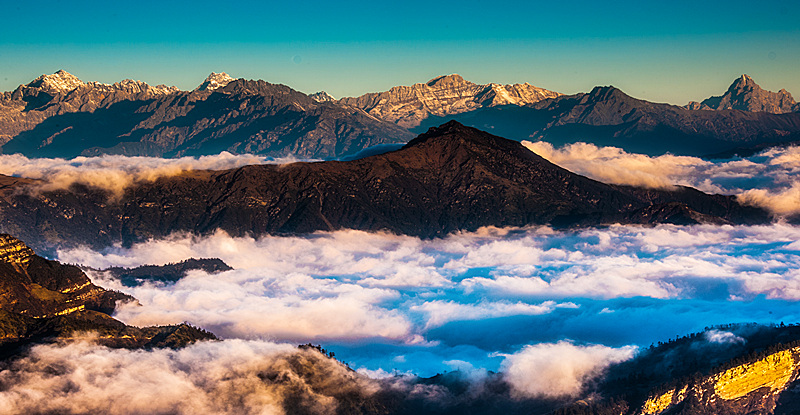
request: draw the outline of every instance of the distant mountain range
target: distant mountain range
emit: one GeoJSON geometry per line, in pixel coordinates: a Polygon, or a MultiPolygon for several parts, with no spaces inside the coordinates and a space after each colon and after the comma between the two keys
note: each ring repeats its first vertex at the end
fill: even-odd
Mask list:
{"type": "Polygon", "coordinates": [[[254,165],[226,171],[195,171],[133,185],[118,199],[99,189],[74,186],[69,190],[25,192],[26,187],[36,185],[36,181],[0,176],[0,230],[21,236],[40,248],[79,243],[100,248],[121,242],[127,244],[180,231],[204,234],[221,228],[232,235],[298,233],[338,229],[383,230],[432,238],[460,230],[475,230],[483,226],[519,226],[545,224],[556,226],[587,226],[614,223],[762,223],[770,220],[763,210],[740,205],[732,196],[708,195],[691,188],[677,187],[671,191],[607,185],[569,172],[540,157],[518,143],[452,122],[420,135],[400,150],[347,162],[294,163],[286,165],[254,165]]]}
{"type": "Polygon", "coordinates": [[[490,107],[443,117],[430,117],[413,130],[419,132],[432,125],[451,119],[516,140],[543,140],[558,145],[579,142],[587,142],[602,146],[616,146],[631,152],[655,155],[667,153],[699,156],[726,151],[735,148],[756,146],[761,144],[787,142],[800,140],[800,113],[775,114],[767,112],[755,112],[736,109],[694,110],[673,105],[654,103],[633,98],[615,87],[595,87],[591,92],[542,100],[533,104],[521,106],[514,105],[490,107]]]}
{"type": "Polygon", "coordinates": [[[208,155],[224,151],[280,157],[289,155],[303,159],[351,156],[372,146],[406,142],[431,127],[453,120],[517,140],[545,140],[557,145],[581,141],[624,148],[628,151],[655,155],[664,153],[702,155],[800,141],[800,107],[784,89],[776,93],[763,90],[746,74],[736,80],[725,94],[683,107],[649,102],[630,97],[614,87],[597,87],[590,92],[568,96],[524,83],[509,85],[472,83],[455,74],[434,78],[427,82],[337,100],[323,91],[308,96],[283,85],[233,78],[224,73],[213,73],[192,92],[130,80],[112,84],[85,82],[62,70],[0,95],[0,151],[36,157],[74,157],[80,155],[118,154],[160,156],[208,155]]]}
{"type": "Polygon", "coordinates": [[[180,91],[173,87],[152,87],[142,82],[128,80],[115,84],[85,83],[66,72],[60,71],[55,74],[43,76],[0,97],[0,141],[3,153],[19,153],[35,157],[73,157],[81,155],[115,154],[161,156],[174,156],[216,154],[222,151],[306,158],[335,157],[356,152],[378,144],[408,141],[413,135],[403,128],[376,118],[359,109],[330,102],[321,102],[283,85],[276,85],[261,81],[234,80],[225,74],[212,74],[195,91],[180,91]]]}

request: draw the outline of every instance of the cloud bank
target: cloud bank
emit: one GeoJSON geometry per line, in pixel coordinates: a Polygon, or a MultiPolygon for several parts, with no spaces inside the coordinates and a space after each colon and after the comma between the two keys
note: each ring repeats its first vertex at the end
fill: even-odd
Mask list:
{"type": "Polygon", "coordinates": [[[585,390],[587,383],[601,375],[610,365],[631,359],[636,353],[636,347],[612,348],[600,345],[579,346],[567,341],[561,341],[557,343],[529,345],[517,353],[507,356],[502,366],[502,373],[513,390],[513,394],[518,397],[535,397],[556,398],[580,396],[585,390]]]}
{"type": "Polygon", "coordinates": [[[129,288],[104,273],[90,274],[96,284],[128,293],[139,299],[142,306],[126,305],[119,308],[116,316],[129,324],[144,325],[190,322],[226,338],[322,343],[358,366],[371,370],[402,370],[429,376],[449,367],[445,361],[463,360],[480,369],[497,370],[503,360],[493,353],[511,354],[528,344],[553,343],[569,337],[579,344],[598,343],[613,347],[635,344],[642,346],[719,324],[753,321],[765,323],[800,321],[795,305],[800,296],[800,227],[782,224],[764,226],[662,225],[654,227],[622,226],[561,232],[545,227],[518,229],[487,228],[434,240],[349,230],[290,237],[232,237],[221,231],[205,237],[182,234],[136,244],[128,248],[112,247],[99,251],[84,248],[59,251],[59,260],[99,268],[177,262],[190,257],[219,257],[236,270],[213,274],[193,270],[175,284],[149,283],[129,288]],[[650,328],[644,333],[636,328],[644,324],[650,328]]]}
{"type": "Polygon", "coordinates": [[[338,395],[351,393],[367,397],[379,389],[376,382],[352,372],[341,364],[314,351],[297,349],[289,345],[264,342],[231,340],[222,342],[202,342],[177,350],[168,349],[140,350],[111,349],[86,341],[66,344],[36,346],[23,358],[14,362],[0,373],[0,413],[137,414],[274,414],[292,413],[292,408],[303,408],[309,413],[327,414],[335,412],[338,395]],[[315,373],[312,377],[307,371],[313,368],[315,373]]]}
{"type": "Polygon", "coordinates": [[[800,147],[774,148],[745,159],[712,162],[695,157],[667,155],[654,157],[626,152],[617,147],[601,147],[585,143],[573,143],[556,149],[551,143],[522,141],[524,146],[548,160],[571,171],[608,183],[657,188],[670,188],[676,185],[690,186],[706,192],[738,195],[740,202],[762,207],[781,217],[800,213],[800,147]]]}
{"type": "Polygon", "coordinates": [[[133,157],[117,155],[107,155],[96,157],[78,157],[71,159],[28,158],[20,154],[8,155],[0,155],[0,174],[40,180],[43,182],[36,188],[46,191],[69,188],[72,184],[80,184],[104,189],[117,196],[121,195],[126,188],[138,181],[152,181],[162,177],[172,176],[194,170],[219,170],[230,169],[253,164],[281,164],[296,161],[295,159],[274,159],[251,155],[234,155],[227,152],[223,152],[218,155],[169,159],[149,157],[133,157]]]}

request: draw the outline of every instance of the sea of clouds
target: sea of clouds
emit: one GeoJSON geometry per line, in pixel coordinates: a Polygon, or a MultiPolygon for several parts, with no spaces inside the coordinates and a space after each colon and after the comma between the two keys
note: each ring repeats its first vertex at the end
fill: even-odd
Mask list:
{"type": "MultiPolygon", "coordinates": [[[[336,404],[330,394],[318,393],[288,363],[308,354],[292,345],[311,342],[321,344],[358,371],[354,373],[328,358],[319,363],[335,381],[370,394],[389,389],[435,398],[442,392],[406,380],[413,374],[424,376],[455,370],[478,386],[494,371],[500,372],[515,397],[581,397],[589,383],[610,365],[633,357],[642,347],[716,325],[742,322],[773,323],[800,321],[800,227],[779,222],[762,226],[620,226],[559,232],[548,227],[486,228],[431,240],[390,234],[346,230],[298,236],[232,237],[221,231],[204,237],[182,233],[125,247],[113,246],[99,251],[83,248],[58,251],[58,260],[98,269],[178,262],[188,258],[220,258],[235,269],[217,274],[191,271],[176,283],[146,283],[130,288],[103,271],[88,272],[96,284],[133,295],[141,303],[121,305],[114,316],[135,326],[189,322],[219,335],[223,341],[202,343],[179,350],[132,351],[107,349],[87,341],[35,347],[27,356],[0,371],[0,411],[15,413],[63,408],[88,408],[82,412],[131,413],[137,410],[120,404],[148,399],[162,413],[282,413],[288,390],[310,391],[307,398],[318,413],[329,413],[336,404]],[[292,382],[279,385],[265,384],[261,376],[271,369],[292,382]]],[[[779,217],[800,212],[800,149],[773,149],[746,159],[713,162],[691,157],[669,156],[651,157],[580,143],[556,149],[546,143],[525,143],[529,148],[563,167],[605,182],[667,188],[678,183],[706,191],[738,195],[741,201],[766,207],[779,217]]],[[[66,188],[75,183],[102,187],[118,195],[133,183],[198,169],[226,169],[248,164],[291,162],[224,154],[217,156],[171,160],[115,156],[66,160],[0,156],[0,173],[42,180],[42,189],[66,188]]],[[[703,338],[709,344],[733,344],[745,341],[733,333],[710,329],[703,338]]]]}
{"type": "Polygon", "coordinates": [[[110,247],[100,252],[87,249],[61,250],[58,260],[99,268],[177,262],[187,258],[218,257],[236,269],[214,274],[193,270],[175,284],[148,283],[129,288],[102,271],[89,274],[100,286],[125,291],[142,303],[120,306],[115,317],[134,325],[172,324],[187,321],[207,329],[224,338],[321,343],[358,368],[430,375],[454,368],[446,362],[461,361],[486,370],[500,370],[506,355],[517,353],[531,345],[569,340],[580,346],[604,345],[615,348],[646,345],[720,324],[755,321],[765,323],[800,321],[795,305],[800,295],[800,227],[783,224],[759,226],[621,226],[565,232],[543,227],[516,229],[488,228],[432,240],[388,234],[347,230],[289,237],[233,237],[221,232],[205,237],[183,234],[124,247],[110,247]]]}

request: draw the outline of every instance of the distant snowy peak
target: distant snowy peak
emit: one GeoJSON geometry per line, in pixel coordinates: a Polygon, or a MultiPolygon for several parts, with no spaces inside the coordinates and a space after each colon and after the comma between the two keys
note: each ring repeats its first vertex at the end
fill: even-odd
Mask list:
{"type": "Polygon", "coordinates": [[[55,73],[50,75],[42,75],[27,85],[28,87],[39,88],[48,92],[59,93],[64,94],[86,85],[83,81],[71,74],[63,70],[60,70],[55,73]]]}
{"type": "Polygon", "coordinates": [[[235,79],[224,72],[218,73],[212,72],[205,80],[197,89],[201,91],[210,90],[215,90],[223,87],[235,79]]]}
{"type": "Polygon", "coordinates": [[[84,82],[75,76],[63,70],[50,75],[43,75],[24,86],[35,90],[40,90],[53,95],[65,95],[78,89],[88,93],[92,91],[104,93],[110,93],[119,91],[131,94],[140,94],[142,93],[154,96],[170,94],[179,91],[178,87],[162,85],[152,86],[142,81],[127,79],[113,84],[109,84],[95,81],[89,82],[84,82]]]}
{"type": "Polygon", "coordinates": [[[312,94],[308,96],[318,102],[334,102],[337,100],[332,96],[324,91],[319,91],[319,92],[312,94]]]}
{"type": "Polygon", "coordinates": [[[419,83],[409,86],[396,86],[385,92],[367,94],[354,98],[343,98],[340,102],[358,107],[372,115],[407,128],[417,127],[422,121],[430,116],[443,116],[452,115],[487,107],[506,105],[523,105],[535,103],[545,99],[559,97],[560,93],[533,86],[527,83],[504,85],[493,83],[482,85],[469,82],[456,73],[434,78],[425,83],[419,83]]]}

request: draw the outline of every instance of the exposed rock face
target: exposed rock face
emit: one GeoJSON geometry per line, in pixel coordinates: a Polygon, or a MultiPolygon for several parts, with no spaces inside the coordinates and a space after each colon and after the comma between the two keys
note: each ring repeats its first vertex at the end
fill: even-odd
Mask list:
{"type": "Polygon", "coordinates": [[[779,92],[765,91],[748,75],[743,75],[731,84],[725,94],[708,98],[701,103],[691,102],[685,107],[694,110],[702,109],[709,110],[718,110],[733,109],[754,112],[764,112],[780,114],[800,111],[800,107],[789,92],[782,88],[779,92]]]}
{"type": "Polygon", "coordinates": [[[443,116],[461,113],[487,107],[506,105],[522,105],[534,103],[547,98],[554,98],[562,94],[531,85],[527,83],[508,85],[491,84],[479,85],[465,80],[456,74],[434,78],[426,83],[394,87],[385,92],[367,94],[354,98],[342,98],[339,102],[358,107],[379,118],[390,121],[407,128],[416,127],[425,119],[431,116],[443,116]]]}
{"type": "Polygon", "coordinates": [[[95,332],[99,334],[102,342],[109,345],[125,347],[158,346],[179,346],[198,339],[213,338],[211,334],[185,325],[165,327],[156,327],[141,329],[130,327],[110,317],[118,301],[135,301],[132,297],[118,292],[108,291],[93,284],[79,268],[44,259],[18,239],[6,234],[0,234],[0,358],[31,342],[54,337],[64,338],[71,336],[76,332],[95,332]]]}
{"type": "Polygon", "coordinates": [[[19,153],[35,157],[74,157],[80,155],[116,154],[159,156],[173,156],[217,154],[222,151],[260,154],[279,157],[291,155],[302,158],[340,157],[377,144],[405,142],[414,135],[394,124],[377,119],[361,110],[331,102],[319,102],[288,87],[259,81],[233,80],[225,74],[213,74],[195,91],[188,92],[162,86],[152,87],[143,82],[127,80],[116,84],[84,83],[65,72],[45,77],[0,96],[0,144],[2,153],[19,153]]]}
{"type": "Polygon", "coordinates": [[[270,165],[247,166],[229,171],[197,171],[132,186],[117,200],[109,200],[108,194],[95,189],[77,188],[67,191],[25,193],[18,183],[0,202],[0,228],[39,242],[41,247],[81,243],[101,247],[120,242],[128,243],[181,231],[207,234],[220,228],[233,235],[276,233],[299,233],[346,228],[384,231],[435,238],[459,230],[475,230],[483,226],[520,226],[538,224],[561,226],[587,226],[614,223],[698,223],[712,217],[717,223],[763,223],[769,219],[761,209],[741,206],[730,196],[711,196],[693,189],[678,187],[671,191],[611,186],[571,173],[539,157],[518,143],[452,122],[417,137],[400,150],[346,162],[294,163],[282,166],[270,165]]]}

